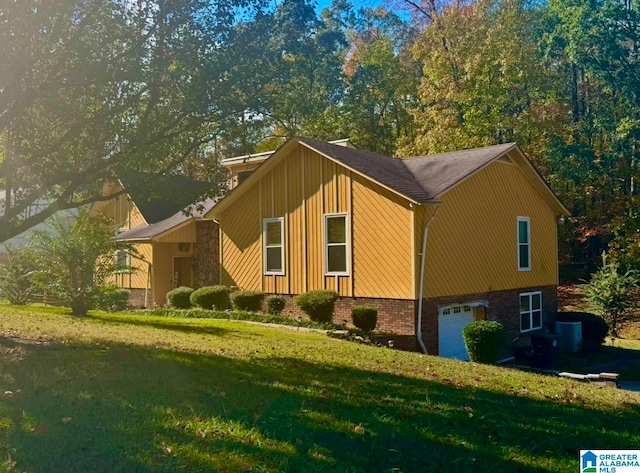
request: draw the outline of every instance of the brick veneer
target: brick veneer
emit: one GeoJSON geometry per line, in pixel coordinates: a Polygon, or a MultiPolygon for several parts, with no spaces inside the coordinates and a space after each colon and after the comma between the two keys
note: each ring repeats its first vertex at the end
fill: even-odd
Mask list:
{"type": "Polygon", "coordinates": [[[146,308],[146,303],[145,299],[146,291],[143,289],[129,289],[130,292],[129,297],[129,306],[133,308],[146,308]]]}
{"type": "Polygon", "coordinates": [[[468,295],[444,297],[425,300],[423,304],[423,313],[422,324],[423,338],[430,354],[439,354],[438,337],[438,308],[443,306],[468,304],[479,301],[488,301],[488,306],[485,310],[485,319],[499,321],[504,325],[508,340],[512,340],[520,336],[519,297],[521,293],[542,291],[543,316],[542,329],[548,328],[552,323],[557,311],[557,286],[551,286],[541,287],[525,288],[468,295]]]}
{"type": "MultiPolygon", "coordinates": [[[[373,298],[353,298],[341,297],[336,303],[333,316],[334,323],[352,326],[351,311],[354,306],[363,305],[375,306],[378,310],[377,330],[389,334],[387,338],[393,340],[395,347],[407,350],[416,350],[415,330],[417,307],[417,302],[413,300],[383,299],[373,298]]],[[[286,304],[282,314],[292,317],[307,317],[295,304],[293,295],[284,295],[286,304]]]]}
{"type": "Polygon", "coordinates": [[[194,287],[197,288],[219,284],[219,236],[218,225],[216,222],[208,220],[196,221],[196,243],[194,249],[194,287]]]}
{"type": "MultiPolygon", "coordinates": [[[[429,354],[438,354],[438,308],[443,306],[468,304],[485,300],[489,305],[485,310],[485,319],[498,321],[502,323],[510,340],[520,336],[519,297],[520,293],[542,291],[543,313],[543,329],[550,326],[557,310],[557,286],[545,286],[467,295],[443,297],[424,300],[422,326],[423,338],[429,354]]],[[[352,326],[351,309],[357,305],[370,305],[378,308],[378,319],[377,330],[390,334],[388,338],[394,340],[395,347],[407,350],[418,350],[415,332],[418,304],[416,300],[381,299],[375,298],[340,298],[336,303],[333,319],[334,323],[352,326]]],[[[284,295],[286,303],[283,314],[292,317],[306,317],[295,304],[293,295],[284,295]]]]}

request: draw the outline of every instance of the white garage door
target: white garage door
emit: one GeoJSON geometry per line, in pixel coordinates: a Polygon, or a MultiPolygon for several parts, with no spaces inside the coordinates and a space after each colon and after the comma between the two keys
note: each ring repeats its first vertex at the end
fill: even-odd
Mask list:
{"type": "Polygon", "coordinates": [[[441,357],[452,358],[468,361],[469,357],[464,344],[462,329],[468,324],[474,320],[473,308],[464,304],[459,306],[452,306],[440,309],[439,318],[439,354],[441,357]]]}

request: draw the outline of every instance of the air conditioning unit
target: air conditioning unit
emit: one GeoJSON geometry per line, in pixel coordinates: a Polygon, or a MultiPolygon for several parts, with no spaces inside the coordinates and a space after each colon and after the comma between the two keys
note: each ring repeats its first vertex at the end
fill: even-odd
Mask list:
{"type": "Polygon", "coordinates": [[[560,335],[560,349],[564,352],[576,353],[579,349],[582,341],[582,326],[581,322],[555,322],[555,330],[556,334],[560,335]]]}

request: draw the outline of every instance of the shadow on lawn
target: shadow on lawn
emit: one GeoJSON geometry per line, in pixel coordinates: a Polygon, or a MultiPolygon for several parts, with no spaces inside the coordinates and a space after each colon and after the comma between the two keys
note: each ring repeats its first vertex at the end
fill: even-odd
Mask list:
{"type": "Polygon", "coordinates": [[[119,316],[115,319],[114,316],[103,316],[95,314],[90,314],[88,318],[112,325],[119,325],[128,324],[138,326],[158,328],[158,329],[174,331],[191,334],[197,334],[218,336],[222,336],[229,332],[227,329],[215,326],[205,325],[201,325],[198,321],[203,319],[195,319],[190,323],[183,320],[178,323],[174,320],[169,318],[161,320],[149,320],[149,318],[140,318],[140,316],[119,316]]]}
{"type": "Polygon", "coordinates": [[[345,367],[322,365],[289,358],[256,357],[251,361],[118,345],[23,345],[0,338],[0,390],[11,390],[13,395],[0,400],[0,463],[10,456],[17,464],[17,471],[42,472],[145,472],[174,471],[229,472],[252,471],[306,472],[321,471],[350,472],[482,472],[575,471],[580,448],[635,448],[640,442],[639,406],[627,405],[622,412],[610,413],[590,409],[568,389],[565,398],[541,401],[506,395],[438,379],[417,379],[345,367]]]}

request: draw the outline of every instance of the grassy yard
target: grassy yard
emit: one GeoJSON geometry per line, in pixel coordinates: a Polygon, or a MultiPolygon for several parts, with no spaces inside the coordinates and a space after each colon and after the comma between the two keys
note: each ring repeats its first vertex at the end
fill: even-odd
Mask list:
{"type": "Polygon", "coordinates": [[[177,319],[98,314],[79,320],[54,310],[0,306],[0,472],[342,472],[576,472],[579,449],[636,448],[640,445],[640,395],[511,370],[343,342],[315,332],[261,326],[238,322],[177,319]]]}

